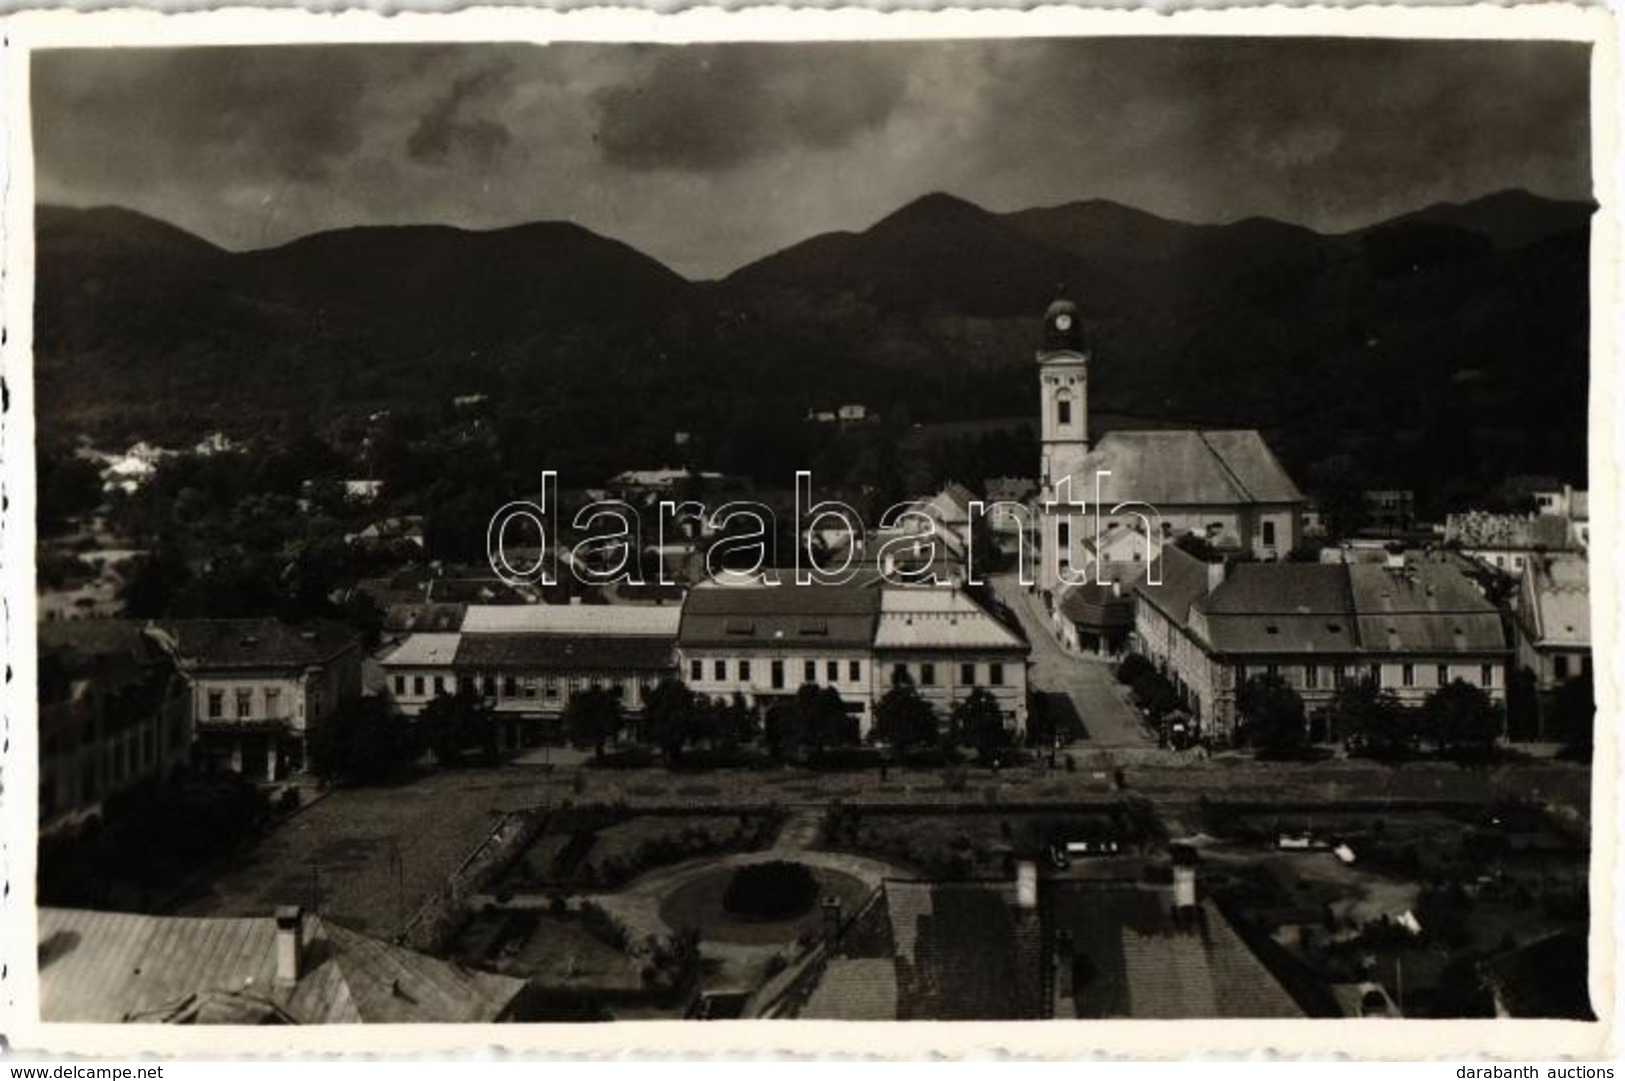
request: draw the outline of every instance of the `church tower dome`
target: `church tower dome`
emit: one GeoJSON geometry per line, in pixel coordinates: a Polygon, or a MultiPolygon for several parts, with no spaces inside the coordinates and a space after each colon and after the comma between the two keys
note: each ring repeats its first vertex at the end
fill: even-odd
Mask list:
{"type": "Polygon", "coordinates": [[[1082,353],[1085,344],[1077,306],[1070,300],[1062,298],[1052,302],[1045,313],[1042,337],[1042,353],[1066,350],[1082,353]]]}

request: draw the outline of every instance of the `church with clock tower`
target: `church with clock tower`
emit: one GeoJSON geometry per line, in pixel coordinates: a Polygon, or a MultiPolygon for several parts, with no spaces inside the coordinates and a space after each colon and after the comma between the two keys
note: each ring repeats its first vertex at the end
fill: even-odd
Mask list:
{"type": "Polygon", "coordinates": [[[1053,606],[1069,588],[1118,580],[1124,588],[1138,578],[1162,541],[1194,533],[1219,552],[1264,560],[1282,559],[1300,543],[1305,498],[1257,430],[1154,429],[1108,431],[1092,443],[1087,395],[1093,352],[1077,304],[1058,298],[1046,310],[1036,357],[1040,392],[1037,584],[1053,606]]]}

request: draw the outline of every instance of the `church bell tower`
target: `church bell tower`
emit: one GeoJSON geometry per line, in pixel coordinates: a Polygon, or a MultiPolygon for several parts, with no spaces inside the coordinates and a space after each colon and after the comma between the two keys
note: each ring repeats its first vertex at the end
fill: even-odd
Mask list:
{"type": "Polygon", "coordinates": [[[1075,304],[1059,298],[1051,304],[1045,314],[1041,347],[1036,354],[1040,377],[1041,405],[1040,437],[1041,441],[1040,486],[1047,492],[1061,477],[1081,473],[1088,448],[1087,371],[1090,359],[1075,304]]]}

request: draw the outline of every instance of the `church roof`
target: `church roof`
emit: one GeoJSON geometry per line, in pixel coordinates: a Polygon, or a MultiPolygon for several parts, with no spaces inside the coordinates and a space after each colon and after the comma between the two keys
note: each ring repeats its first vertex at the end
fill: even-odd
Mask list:
{"type": "Polygon", "coordinates": [[[1304,496],[1256,430],[1201,431],[1200,430],[1115,431],[1108,434],[1092,449],[1074,477],[1074,497],[1094,500],[1096,472],[1107,471],[1111,474],[1101,479],[1101,498],[1108,504],[1131,501],[1170,506],[1303,502],[1304,496]]]}

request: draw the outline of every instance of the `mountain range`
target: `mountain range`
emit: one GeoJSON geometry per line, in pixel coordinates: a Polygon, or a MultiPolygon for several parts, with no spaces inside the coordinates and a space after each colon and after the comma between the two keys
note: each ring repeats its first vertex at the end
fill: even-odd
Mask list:
{"type": "Polygon", "coordinates": [[[1101,199],[997,214],[946,193],[924,195],[863,231],[816,235],[713,281],[689,281],[637,250],[566,221],[478,232],[435,226],[361,227],[323,232],[263,251],[229,252],[156,219],[120,208],[37,208],[36,401],[42,433],[236,430],[387,408],[431,408],[455,393],[486,392],[513,414],[557,422],[578,415],[610,420],[631,451],[661,452],[675,429],[703,431],[736,425],[741,411],[768,428],[847,400],[930,420],[1026,413],[1036,402],[1030,369],[1040,313],[1060,288],[1080,304],[1096,348],[1091,407],[1191,423],[1260,426],[1301,469],[1339,454],[1373,453],[1395,472],[1458,455],[1437,441],[1461,440],[1470,467],[1584,473],[1587,374],[1589,206],[1510,190],[1461,204],[1439,204],[1337,236],[1261,217],[1216,226],[1181,223],[1101,199]]]}

